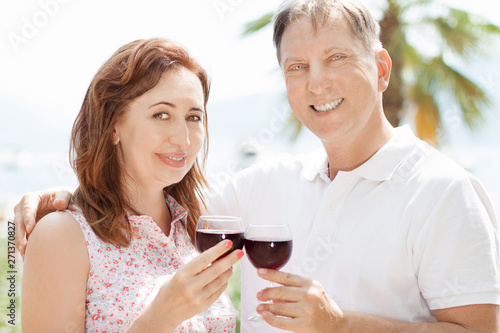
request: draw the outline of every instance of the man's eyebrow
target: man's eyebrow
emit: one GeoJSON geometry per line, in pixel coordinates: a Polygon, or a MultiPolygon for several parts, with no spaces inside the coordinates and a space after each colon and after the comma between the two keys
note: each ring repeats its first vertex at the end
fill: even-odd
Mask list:
{"type": "Polygon", "coordinates": [[[285,64],[289,62],[301,61],[301,58],[293,57],[290,57],[286,58],[283,62],[283,64],[285,64]]]}
{"type": "Polygon", "coordinates": [[[348,48],[342,47],[335,46],[331,47],[327,49],[323,52],[324,54],[325,55],[333,51],[344,51],[344,52],[349,50],[348,48]]]}
{"type": "MultiPolygon", "coordinates": [[[[165,105],[174,108],[176,108],[176,105],[170,102],[164,101],[160,101],[150,106],[149,108],[152,108],[159,105],[165,105]]],[[[205,112],[203,108],[199,107],[191,107],[190,110],[196,111],[205,112]]]]}
{"type": "MultiPolygon", "coordinates": [[[[333,51],[341,51],[345,52],[350,50],[349,49],[344,47],[333,46],[325,50],[323,53],[325,55],[333,51]]],[[[296,57],[287,57],[283,62],[283,64],[285,64],[289,62],[301,61],[303,59],[296,57]]]]}

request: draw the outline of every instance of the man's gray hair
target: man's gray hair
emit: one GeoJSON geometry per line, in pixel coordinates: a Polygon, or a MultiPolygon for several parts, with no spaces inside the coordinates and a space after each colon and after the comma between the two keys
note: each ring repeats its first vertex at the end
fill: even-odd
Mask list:
{"type": "Polygon", "coordinates": [[[305,17],[309,19],[315,29],[340,15],[345,18],[350,25],[354,37],[360,40],[368,51],[378,51],[382,46],[380,39],[380,27],[366,7],[362,4],[355,0],[286,0],[282,2],[274,16],[274,33],[273,38],[276,49],[278,61],[281,65],[281,58],[280,48],[283,34],[287,26],[298,19],[305,17]]]}

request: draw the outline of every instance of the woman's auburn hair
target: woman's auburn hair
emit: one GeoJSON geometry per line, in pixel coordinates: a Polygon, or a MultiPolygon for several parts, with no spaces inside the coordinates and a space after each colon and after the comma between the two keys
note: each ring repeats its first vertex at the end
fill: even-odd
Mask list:
{"type": "MultiPolygon", "coordinates": [[[[125,112],[129,103],[157,85],[164,71],[184,68],[194,73],[200,80],[204,95],[204,108],[206,114],[206,105],[209,97],[210,83],[206,72],[182,46],[169,40],[156,38],[144,40],[139,40],[126,44],[116,51],[102,66],[94,77],[88,89],[81,108],[72,128],[70,147],[70,161],[79,181],[79,185],[72,198],[73,202],[81,208],[83,214],[95,233],[102,241],[119,246],[129,246],[133,233],[125,211],[128,204],[125,199],[122,177],[124,176],[118,157],[117,146],[113,144],[113,133],[115,125],[125,112]]],[[[165,188],[166,193],[170,194],[176,201],[188,211],[187,230],[193,241],[197,220],[206,206],[201,189],[208,186],[202,170],[208,151],[208,128],[205,120],[204,125],[206,133],[203,156],[201,166],[197,156],[193,166],[181,181],[165,188]]]]}

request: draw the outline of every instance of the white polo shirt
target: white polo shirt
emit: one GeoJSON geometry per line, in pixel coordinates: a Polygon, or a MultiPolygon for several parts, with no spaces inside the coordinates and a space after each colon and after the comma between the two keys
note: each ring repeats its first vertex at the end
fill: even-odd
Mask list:
{"type": "MultiPolygon", "coordinates": [[[[363,312],[406,321],[436,322],[431,310],[471,304],[489,303],[500,304],[499,244],[498,229],[491,204],[478,180],[448,158],[414,136],[408,126],[397,128],[392,139],[364,164],[351,172],[339,172],[333,181],[329,180],[326,153],[322,151],[299,157],[283,156],[264,165],[256,165],[241,172],[211,198],[209,204],[211,213],[241,216],[246,224],[290,223],[293,234],[293,253],[289,263],[282,270],[309,277],[319,281],[332,299],[343,309],[363,312]]],[[[248,316],[255,313],[257,292],[266,287],[266,282],[258,277],[252,265],[245,258],[242,262],[242,332],[280,332],[264,322],[256,323],[247,321],[248,316]]]]}

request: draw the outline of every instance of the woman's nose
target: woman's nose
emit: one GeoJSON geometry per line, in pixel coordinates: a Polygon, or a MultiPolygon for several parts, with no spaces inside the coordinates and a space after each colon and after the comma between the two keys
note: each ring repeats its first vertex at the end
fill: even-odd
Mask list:
{"type": "Polygon", "coordinates": [[[171,131],[169,138],[169,142],[174,145],[178,146],[180,148],[188,148],[190,144],[189,133],[189,129],[186,123],[182,122],[183,123],[176,124],[175,128],[171,131]]]}

